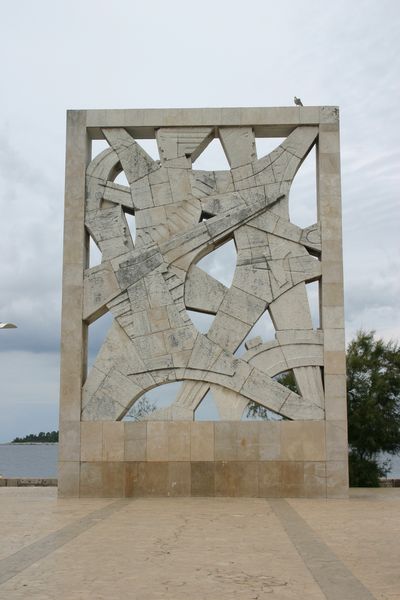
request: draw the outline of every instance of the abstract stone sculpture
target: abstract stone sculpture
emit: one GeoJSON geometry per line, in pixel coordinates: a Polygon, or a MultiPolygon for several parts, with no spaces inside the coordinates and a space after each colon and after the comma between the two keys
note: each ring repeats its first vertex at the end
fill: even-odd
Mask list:
{"type": "MultiPolygon", "coordinates": [[[[300,108],[288,109],[229,109],[194,111],[76,111],[70,113],[66,200],[61,423],[61,491],[66,495],[88,494],[112,495],[156,493],[150,482],[152,431],[161,432],[159,422],[183,421],[180,432],[186,431],[200,403],[211,388],[220,416],[234,432],[250,400],[292,421],[310,422],[323,442],[323,450],[314,461],[320,470],[307,484],[304,445],[311,429],[296,430],[304,453],[292,457],[302,463],[302,489],[293,495],[329,495],[329,489],[346,490],[345,441],[342,290],[341,269],[339,153],[337,108],[300,108]],[[319,221],[303,229],[290,222],[288,205],[291,183],[313,145],[318,144],[318,199],[319,221]],[[175,381],[184,382],[173,404],[148,416],[149,424],[120,423],[133,404],[149,389],[175,381]],[[234,240],[238,256],[232,285],[228,288],[197,266],[198,260],[229,240],[234,240]],[[87,326],[109,310],[115,318],[91,370],[85,375],[85,342],[87,326]],[[220,140],[231,169],[223,171],[198,171],[191,165],[216,136],[220,140]],[[320,280],[322,330],[313,329],[305,283],[320,280]],[[274,342],[248,338],[257,321],[268,310],[276,330],[274,342]],[[146,428],[141,460],[129,460],[125,449],[136,424],[146,428]],[[257,158],[255,135],[286,136],[284,142],[268,155],[257,158]],[[110,146],[89,162],[76,160],[88,145],[88,136],[105,139],[110,146]],[[190,319],[188,309],[215,315],[208,333],[200,333],[190,319]],[[274,376],[293,369],[299,394],[276,382],[274,376]],[[160,160],[153,160],[139,144],[142,137],[156,137],[160,160]],[[101,265],[88,268],[88,234],[101,251],[101,265]],[[132,239],[125,214],[135,214],[136,238],[132,239]],[[114,179],[123,170],[129,185],[116,184],[114,179]],[[245,338],[248,351],[239,358],[235,353],[245,338]],[[69,389],[65,376],[74,372],[75,390],[69,389]],[[105,451],[107,430],[114,441],[109,452],[105,451]],[[71,317],[74,322],[76,341],[71,341],[71,317]],[[110,468],[118,479],[116,485],[110,484],[110,468]],[[101,446],[97,454],[84,449],[101,446]],[[136,472],[128,479],[129,464],[136,472]],[[312,493],[318,478],[321,487],[312,493]]],[[[291,422],[242,424],[250,435],[257,430],[257,492],[243,495],[261,495],[260,428],[272,425],[279,429],[279,459],[281,495],[286,491],[282,470],[288,450],[281,446],[291,422]]],[[[164,494],[170,493],[172,460],[160,457],[169,470],[164,494]]],[[[232,493],[222,485],[219,489],[213,478],[212,490],[222,496],[232,493]]],[[[163,435],[171,436],[171,425],[163,424],[163,435]]],[[[194,492],[186,484],[182,488],[184,495],[194,492]]],[[[191,423],[191,435],[196,437],[196,423],[191,423]]],[[[214,455],[213,466],[218,471],[218,456],[214,455]]],[[[234,447],[231,459],[241,454],[234,447]]],[[[180,462],[194,461],[190,454],[180,462]]],[[[267,463],[277,456],[263,456],[267,463]]]]}

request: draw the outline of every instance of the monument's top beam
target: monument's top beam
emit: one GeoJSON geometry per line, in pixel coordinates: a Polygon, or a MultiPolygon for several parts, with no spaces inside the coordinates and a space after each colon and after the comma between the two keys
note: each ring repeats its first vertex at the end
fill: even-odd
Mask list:
{"type": "Polygon", "coordinates": [[[155,128],[172,126],[176,127],[217,126],[252,126],[256,137],[286,137],[297,125],[318,125],[322,123],[338,124],[339,110],[337,106],[307,106],[299,107],[295,107],[207,108],[132,109],[68,111],[68,116],[73,117],[75,113],[86,114],[86,127],[92,139],[100,139],[104,137],[100,129],[102,127],[124,127],[137,138],[155,138],[155,128]]]}

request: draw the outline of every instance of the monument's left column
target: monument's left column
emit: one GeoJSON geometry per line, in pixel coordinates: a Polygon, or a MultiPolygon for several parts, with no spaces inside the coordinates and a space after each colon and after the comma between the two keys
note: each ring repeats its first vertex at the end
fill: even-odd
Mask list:
{"type": "Polygon", "coordinates": [[[59,467],[58,479],[59,483],[58,491],[60,496],[79,496],[80,458],[80,430],[81,394],[83,379],[86,373],[87,347],[87,326],[82,319],[83,285],[84,270],[87,266],[88,240],[84,225],[85,195],[85,177],[86,167],[89,161],[91,144],[86,131],[86,111],[67,111],[66,167],[63,263],[63,284],[61,346],[60,420],[59,467]]]}

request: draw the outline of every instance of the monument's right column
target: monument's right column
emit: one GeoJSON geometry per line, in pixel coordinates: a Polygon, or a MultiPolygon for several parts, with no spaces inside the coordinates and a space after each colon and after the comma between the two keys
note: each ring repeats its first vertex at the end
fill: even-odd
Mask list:
{"type": "Polygon", "coordinates": [[[325,386],[327,497],[344,497],[348,495],[348,451],[347,428],[346,375],[346,362],[344,328],[343,263],[342,250],[342,230],[339,127],[339,112],[337,108],[324,107],[320,108],[320,129],[317,153],[318,207],[322,241],[322,277],[320,293],[322,327],[324,331],[324,382],[325,386]]]}

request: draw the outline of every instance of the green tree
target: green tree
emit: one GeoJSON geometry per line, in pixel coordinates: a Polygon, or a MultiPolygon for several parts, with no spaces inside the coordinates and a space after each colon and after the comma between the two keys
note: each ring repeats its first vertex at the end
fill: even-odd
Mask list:
{"type": "Polygon", "coordinates": [[[378,486],[380,477],[384,476],[390,469],[390,460],[383,464],[378,461],[380,452],[394,455],[400,451],[400,347],[394,342],[375,339],[373,331],[368,332],[360,331],[347,348],[347,384],[350,486],[378,486]]]}
{"type": "Polygon", "coordinates": [[[59,431],[52,431],[50,432],[41,432],[38,434],[29,434],[22,438],[17,437],[10,443],[30,443],[34,442],[37,443],[54,443],[58,442],[58,437],[59,431]]]}
{"type": "Polygon", "coordinates": [[[126,414],[125,418],[137,421],[143,420],[144,418],[156,410],[157,407],[154,401],[149,400],[144,394],[138,401],[137,400],[131,408],[126,414]]]}

